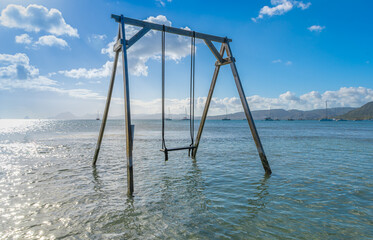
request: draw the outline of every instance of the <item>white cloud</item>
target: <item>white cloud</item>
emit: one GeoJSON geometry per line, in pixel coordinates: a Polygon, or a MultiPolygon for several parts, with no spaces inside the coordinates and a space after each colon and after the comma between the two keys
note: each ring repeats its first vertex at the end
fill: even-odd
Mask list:
{"type": "MultiPolygon", "coordinates": [[[[315,90],[299,96],[292,92],[288,91],[274,98],[263,97],[256,95],[247,97],[251,110],[256,110],[273,108],[294,109],[307,110],[324,108],[326,100],[329,107],[358,107],[368,102],[373,101],[373,89],[362,87],[343,87],[338,90],[320,93],[315,90]]],[[[4,91],[16,89],[21,89],[52,92],[82,99],[105,100],[105,97],[91,90],[82,88],[74,89],[64,89],[59,86],[58,82],[45,76],[41,76],[38,69],[30,64],[30,61],[27,55],[22,53],[17,53],[13,55],[9,54],[0,54],[0,91],[4,91]]],[[[211,104],[209,112],[210,115],[224,114],[227,108],[230,113],[243,111],[239,98],[235,97],[227,98],[213,98],[211,104]]],[[[161,113],[161,99],[155,99],[150,101],[146,101],[135,99],[131,99],[131,107],[134,114],[147,113],[161,113]]],[[[189,105],[189,98],[183,99],[166,99],[166,108],[170,107],[171,114],[184,114],[185,110],[189,105]]],[[[206,101],[206,97],[198,97],[196,100],[196,115],[201,115],[206,101]]],[[[113,98],[114,104],[123,104],[123,100],[119,98],[113,98]]],[[[78,81],[77,86],[83,83],[78,81]]]]}
{"type": "Polygon", "coordinates": [[[88,99],[103,100],[106,98],[88,89],[63,89],[58,86],[58,82],[49,78],[45,76],[41,76],[38,69],[30,64],[30,61],[27,55],[23,53],[17,53],[13,55],[9,54],[0,54],[0,91],[18,89],[22,89],[38,91],[45,91],[57,93],[66,95],[77,98],[88,99]]]}
{"type": "Polygon", "coordinates": [[[67,47],[68,45],[66,41],[64,39],[58,38],[53,35],[44,35],[46,36],[41,36],[35,44],[35,45],[48,46],[58,46],[62,48],[67,47]]]}
{"type": "Polygon", "coordinates": [[[0,54],[0,89],[4,90],[5,89],[19,88],[34,89],[38,89],[51,86],[56,85],[56,81],[50,79],[39,75],[39,70],[35,67],[31,65],[29,59],[27,55],[22,53],[18,53],[14,55],[8,54],[0,54]]]}
{"type": "Polygon", "coordinates": [[[6,27],[13,28],[18,28],[34,32],[45,31],[52,34],[60,36],[61,35],[68,35],[74,37],[79,37],[77,29],[74,28],[65,22],[61,12],[59,10],[52,8],[49,10],[45,7],[41,5],[31,4],[26,7],[20,6],[22,5],[9,4],[6,8],[2,10],[0,17],[0,24],[6,27]]]}
{"type": "Polygon", "coordinates": [[[104,34],[100,35],[101,34],[92,34],[89,38],[89,40],[95,39],[102,40],[106,39],[108,37],[104,34]]]}
{"type": "Polygon", "coordinates": [[[32,39],[29,35],[25,33],[15,37],[15,39],[16,43],[25,44],[30,44],[32,43],[32,39]]]}
{"type": "MultiPolygon", "coordinates": [[[[57,37],[53,35],[47,35],[39,37],[38,41],[37,41],[32,44],[34,46],[32,47],[41,46],[58,46],[62,48],[68,47],[68,46],[67,42],[63,39],[57,37]]],[[[23,35],[16,36],[15,39],[16,43],[31,45],[31,44],[33,40],[28,34],[21,34],[23,35]]]]}
{"type": "MultiPolygon", "coordinates": [[[[268,98],[255,95],[247,97],[248,102],[251,110],[265,110],[270,108],[275,109],[280,108],[289,110],[294,109],[304,110],[321,109],[325,108],[325,101],[328,101],[328,107],[359,107],[368,102],[373,101],[373,89],[361,87],[343,87],[335,91],[328,91],[321,93],[314,91],[298,96],[294,93],[289,91],[282,94],[275,98],[268,98]]],[[[214,115],[225,114],[226,109],[228,109],[229,113],[242,112],[243,109],[239,98],[235,97],[227,98],[213,98],[212,99],[209,111],[209,115],[214,115]]],[[[161,112],[161,99],[156,99],[149,101],[134,99],[131,102],[131,110],[136,114],[141,114],[145,113],[152,114],[161,112]]],[[[170,108],[171,114],[185,114],[185,108],[189,108],[189,98],[185,99],[166,99],[165,104],[167,109],[170,108]]],[[[196,108],[195,106],[196,115],[200,116],[202,114],[206,99],[206,97],[198,97],[196,100],[196,108]]]]}
{"type": "MultiPolygon", "coordinates": [[[[161,56],[161,32],[152,30],[132,46],[128,51],[129,73],[138,76],[148,76],[148,69],[147,62],[152,59],[155,60],[160,60],[161,56]]],[[[166,59],[178,62],[179,61],[190,54],[190,40],[189,38],[172,34],[166,34],[166,59]]],[[[171,26],[171,22],[163,15],[159,15],[156,17],[148,17],[145,21],[171,26]]],[[[113,48],[115,41],[108,43],[106,48],[102,49],[100,53],[107,54],[111,57],[114,57],[113,48]]],[[[139,29],[139,28],[128,25],[126,27],[126,35],[127,39],[133,36],[139,29]]]]}
{"type": "MultiPolygon", "coordinates": [[[[114,55],[113,49],[114,45],[116,42],[117,37],[115,37],[113,41],[108,43],[106,47],[107,48],[102,48],[101,50],[101,54],[107,54],[110,58],[114,58],[115,54],[114,55]]],[[[126,31],[127,33],[128,26],[127,24],[126,27],[126,31]]]]}
{"type": "Polygon", "coordinates": [[[255,95],[248,98],[250,106],[254,109],[269,109],[269,107],[276,108],[293,109],[308,110],[324,108],[325,106],[325,101],[328,101],[328,106],[333,107],[358,107],[370,101],[373,101],[373,89],[362,87],[343,87],[338,90],[334,91],[328,91],[321,93],[314,91],[298,96],[296,94],[289,91],[278,96],[278,98],[266,98],[255,95]]]}
{"type": "Polygon", "coordinates": [[[314,32],[321,32],[324,28],[325,30],[325,26],[315,25],[311,26],[308,28],[309,31],[314,32]]]}
{"type": "Polygon", "coordinates": [[[108,61],[100,68],[94,68],[90,69],[82,68],[67,70],[57,72],[64,75],[68,77],[77,79],[84,78],[88,79],[95,78],[100,78],[107,77],[111,75],[112,68],[113,66],[113,62],[109,61],[108,61]]]}
{"type": "Polygon", "coordinates": [[[21,79],[34,78],[39,75],[39,70],[29,64],[29,59],[26,54],[20,53],[18,53],[14,55],[6,54],[0,54],[0,79],[16,79],[21,79]]]}
{"type": "Polygon", "coordinates": [[[311,5],[311,3],[310,2],[306,3],[301,2],[303,1],[298,1],[300,2],[297,2],[297,7],[302,9],[303,10],[304,10],[310,7],[311,5]]]}
{"type": "MultiPolygon", "coordinates": [[[[156,0],[156,2],[157,2],[163,6],[164,8],[166,4],[166,1],[162,0],[156,0]]],[[[167,0],[167,2],[172,2],[172,0],[167,0]]]]}
{"type": "Polygon", "coordinates": [[[292,61],[289,61],[289,60],[285,62],[284,60],[284,63],[282,59],[275,59],[277,60],[273,60],[272,63],[277,64],[283,63],[283,64],[288,66],[292,65],[292,61]]]}
{"type": "Polygon", "coordinates": [[[101,43],[108,37],[104,34],[93,34],[88,37],[88,42],[91,43],[101,43]]]}
{"type": "Polygon", "coordinates": [[[271,0],[271,5],[272,3],[273,7],[265,6],[260,9],[259,14],[256,18],[252,18],[252,21],[257,22],[258,19],[263,19],[266,15],[270,17],[276,15],[282,15],[291,10],[295,7],[299,8],[303,10],[307,9],[311,4],[310,2],[306,3],[301,2],[303,1],[287,0],[271,0]]]}

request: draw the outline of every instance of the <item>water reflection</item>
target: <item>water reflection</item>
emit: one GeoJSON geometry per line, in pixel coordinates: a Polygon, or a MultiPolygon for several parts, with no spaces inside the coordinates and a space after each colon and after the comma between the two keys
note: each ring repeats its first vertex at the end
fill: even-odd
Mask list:
{"type": "Polygon", "coordinates": [[[100,177],[97,169],[96,166],[93,166],[92,168],[93,184],[94,182],[93,190],[98,193],[102,193],[103,192],[102,189],[102,181],[100,177]]]}
{"type": "Polygon", "coordinates": [[[141,211],[137,211],[135,205],[133,197],[129,197],[124,200],[124,205],[119,209],[112,209],[113,213],[108,216],[104,216],[103,222],[106,223],[102,226],[102,230],[112,239],[123,239],[134,238],[137,234],[141,234],[142,226],[142,222],[139,218],[141,211]]]}
{"type": "MultiPolygon", "coordinates": [[[[367,123],[330,123],[327,130],[317,122],[305,123],[282,122],[270,123],[262,122],[258,124],[275,174],[270,178],[265,176],[257,156],[254,143],[247,148],[247,125],[234,120],[227,124],[220,121],[210,121],[211,129],[207,126],[198,161],[186,157],[187,153],[174,153],[172,158],[165,164],[162,153],[158,152],[160,121],[144,121],[137,131],[137,144],[135,148],[135,198],[127,198],[126,164],[124,157],[124,135],[118,134],[124,127],[123,121],[109,121],[108,132],[102,148],[102,163],[96,168],[91,169],[91,159],[100,126],[98,121],[28,121],[3,125],[0,120],[0,239],[25,238],[128,239],[277,239],[285,238],[300,239],[370,239],[372,235],[371,192],[373,177],[370,173],[373,153],[372,125],[367,123]],[[235,153],[234,157],[227,154],[227,147],[235,153]],[[237,137],[246,141],[231,141],[237,137]]],[[[181,143],[179,127],[182,123],[174,121],[172,139],[181,143]]]]}
{"type": "Polygon", "coordinates": [[[267,198],[269,194],[268,189],[268,180],[270,179],[270,175],[265,174],[262,179],[255,183],[251,184],[251,186],[255,186],[256,191],[252,192],[250,193],[252,193],[250,197],[247,201],[248,206],[247,211],[249,217],[252,218],[254,217],[261,211],[265,208],[268,202],[267,198]]]}
{"type": "Polygon", "coordinates": [[[202,229],[201,226],[206,226],[212,218],[207,217],[209,214],[207,210],[207,198],[204,193],[206,186],[203,176],[203,172],[199,167],[198,162],[189,158],[176,159],[178,161],[183,161],[179,167],[170,166],[169,172],[162,177],[161,184],[161,200],[157,203],[161,211],[162,217],[162,221],[171,224],[170,227],[175,229],[171,231],[168,229],[166,236],[173,238],[180,238],[180,236],[192,236],[199,233],[202,229]]]}

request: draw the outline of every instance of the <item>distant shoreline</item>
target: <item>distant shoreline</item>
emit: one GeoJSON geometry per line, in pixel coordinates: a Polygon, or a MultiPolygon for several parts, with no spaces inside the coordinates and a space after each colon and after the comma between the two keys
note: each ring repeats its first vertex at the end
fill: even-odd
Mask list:
{"type": "MultiPolygon", "coordinates": [[[[317,121],[321,119],[348,120],[373,120],[373,102],[370,102],[359,108],[343,107],[325,109],[317,109],[305,111],[293,109],[289,110],[280,109],[258,110],[251,111],[254,120],[262,120],[267,119],[276,121],[277,120],[285,121],[288,120],[313,120],[317,121]]],[[[23,118],[10,118],[13,119],[45,119],[68,120],[86,120],[99,118],[102,119],[102,116],[97,116],[97,114],[88,114],[81,116],[77,116],[70,112],[65,112],[54,116],[45,118],[31,117],[27,116],[23,118]]],[[[246,118],[244,112],[238,112],[232,113],[212,116],[208,115],[206,120],[221,120],[225,118],[232,120],[241,120],[246,118]]],[[[161,112],[156,114],[132,114],[132,119],[147,120],[156,120],[161,119],[161,112]]],[[[172,112],[168,118],[171,120],[179,120],[184,118],[186,114],[172,114],[172,112]]],[[[119,116],[109,116],[109,119],[124,119],[124,114],[119,116]]],[[[199,120],[202,116],[196,116],[195,119],[199,120]]]]}

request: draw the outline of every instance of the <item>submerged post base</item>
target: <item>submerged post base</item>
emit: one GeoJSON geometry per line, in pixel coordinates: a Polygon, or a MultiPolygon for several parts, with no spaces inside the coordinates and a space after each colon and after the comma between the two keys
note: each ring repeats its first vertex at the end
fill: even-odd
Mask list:
{"type": "Polygon", "coordinates": [[[259,153],[260,158],[264,169],[266,173],[266,174],[271,175],[272,173],[271,169],[265,154],[263,153],[259,153]]]}

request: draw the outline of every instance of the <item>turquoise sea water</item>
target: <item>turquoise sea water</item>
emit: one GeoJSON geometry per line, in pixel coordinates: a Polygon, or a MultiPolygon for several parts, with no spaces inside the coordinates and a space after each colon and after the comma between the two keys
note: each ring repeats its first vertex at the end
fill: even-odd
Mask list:
{"type": "MultiPolygon", "coordinates": [[[[135,121],[134,165],[135,191],[133,198],[127,198],[124,124],[117,120],[109,121],[96,169],[91,164],[101,121],[13,120],[0,120],[0,239],[57,239],[61,238],[86,239],[373,239],[373,121],[353,122],[282,121],[265,122],[261,121],[256,122],[273,173],[271,177],[265,176],[246,121],[207,121],[196,160],[188,158],[187,151],[171,152],[167,163],[160,149],[161,126],[159,121],[135,121]]],[[[187,121],[167,121],[167,147],[190,145],[187,121]]]]}

